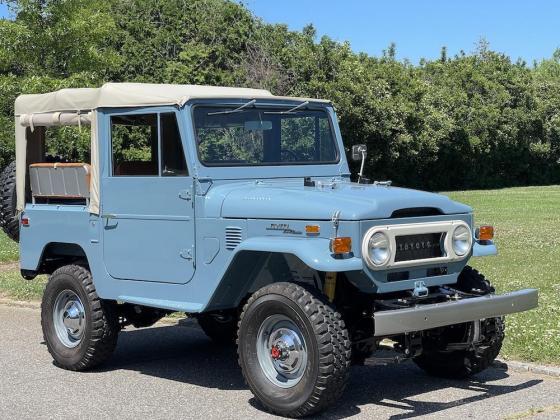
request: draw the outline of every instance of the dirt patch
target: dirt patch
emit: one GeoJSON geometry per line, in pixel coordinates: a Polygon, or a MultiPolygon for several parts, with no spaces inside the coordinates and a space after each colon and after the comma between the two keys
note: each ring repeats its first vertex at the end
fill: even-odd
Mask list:
{"type": "Polygon", "coordinates": [[[15,300],[7,296],[3,298],[1,293],[0,295],[0,305],[2,305],[22,308],[39,309],[40,309],[41,305],[40,301],[31,300],[33,301],[25,301],[15,300]]]}
{"type": "Polygon", "coordinates": [[[19,262],[15,261],[17,262],[1,263],[0,264],[0,273],[3,272],[11,271],[15,270],[19,270],[19,262]]]}

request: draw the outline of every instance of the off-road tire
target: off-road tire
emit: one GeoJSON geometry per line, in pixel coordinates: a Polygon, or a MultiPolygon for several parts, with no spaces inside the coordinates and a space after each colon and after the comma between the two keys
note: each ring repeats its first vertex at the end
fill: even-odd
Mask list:
{"type": "Polygon", "coordinates": [[[308,289],[296,284],[281,282],[263,287],[251,296],[244,307],[239,322],[238,341],[237,339],[239,361],[245,380],[255,396],[267,410],[275,414],[290,417],[302,417],[322,411],[335,402],[343,393],[347,383],[351,361],[351,343],[348,332],[340,314],[318,293],[312,289],[308,289]],[[300,382],[290,388],[281,388],[267,378],[259,364],[256,353],[258,331],[263,321],[270,316],[278,314],[287,316],[298,326],[306,340],[308,348],[308,362],[300,382]]]}
{"type": "Polygon", "coordinates": [[[206,313],[198,315],[197,320],[200,327],[209,338],[216,343],[221,344],[233,344],[236,342],[238,321],[238,313],[233,311],[230,313],[218,314],[206,313]]]}
{"type": "MultiPolygon", "coordinates": [[[[423,338],[423,353],[414,359],[415,363],[430,375],[452,379],[462,379],[481,372],[488,368],[499,354],[503,343],[505,326],[503,317],[482,320],[480,325],[482,338],[481,342],[472,349],[447,351],[444,344],[448,341],[446,336],[453,334],[452,329],[472,328],[473,323],[461,324],[443,328],[439,340],[429,336],[423,338]]],[[[460,276],[455,287],[463,292],[484,295],[494,292],[494,289],[486,278],[476,270],[466,265],[460,276]]]]}
{"type": "Polygon", "coordinates": [[[14,241],[19,241],[19,220],[17,214],[16,180],[16,162],[11,162],[2,172],[0,175],[0,224],[4,232],[14,241]]]}
{"type": "Polygon", "coordinates": [[[115,308],[116,303],[100,299],[96,292],[91,274],[86,268],[76,265],[66,265],[56,270],[50,277],[44,291],[41,308],[41,321],[44,339],[56,365],[67,370],[78,371],[88,370],[103,363],[112,355],[117,343],[118,334],[120,329],[115,308]],[[69,290],[73,292],[80,298],[85,310],[85,329],[84,334],[78,346],[70,349],[62,343],[56,333],[53,318],[54,303],[57,297],[63,290],[69,290]]]}
{"type": "Polygon", "coordinates": [[[463,269],[458,278],[457,284],[453,286],[461,291],[468,293],[480,295],[484,295],[494,293],[495,289],[487,279],[477,270],[467,265],[463,269]]]}

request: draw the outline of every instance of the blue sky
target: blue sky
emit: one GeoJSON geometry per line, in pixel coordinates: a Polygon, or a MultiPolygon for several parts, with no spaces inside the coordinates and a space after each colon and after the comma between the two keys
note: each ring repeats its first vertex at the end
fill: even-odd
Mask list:
{"type": "MultiPolygon", "coordinates": [[[[472,52],[478,40],[483,37],[490,43],[491,48],[509,54],[514,60],[520,57],[531,63],[535,59],[549,58],[556,48],[560,47],[560,2],[541,0],[395,0],[391,1],[345,0],[340,1],[322,0],[243,0],[245,4],[258,16],[271,23],[286,23],[292,29],[299,30],[308,23],[313,23],[321,36],[325,34],[338,41],[350,41],[354,50],[377,55],[392,42],[396,42],[398,58],[407,58],[416,63],[421,57],[438,58],[442,46],[447,46],[450,56],[462,50],[472,52]]],[[[0,4],[0,16],[7,16],[5,5],[0,4]]]]}
{"type": "Polygon", "coordinates": [[[291,29],[300,29],[308,23],[313,23],[320,35],[325,34],[338,41],[350,41],[353,49],[378,56],[391,42],[396,42],[398,58],[407,58],[416,63],[421,57],[438,58],[442,46],[446,45],[451,56],[462,50],[472,53],[478,40],[483,36],[490,44],[491,48],[509,54],[514,60],[520,57],[531,63],[535,59],[548,58],[560,44],[560,2],[552,0],[484,0],[395,0],[391,1],[345,0],[340,1],[316,0],[243,0],[245,4],[258,16],[271,23],[287,23],[291,29]]]}

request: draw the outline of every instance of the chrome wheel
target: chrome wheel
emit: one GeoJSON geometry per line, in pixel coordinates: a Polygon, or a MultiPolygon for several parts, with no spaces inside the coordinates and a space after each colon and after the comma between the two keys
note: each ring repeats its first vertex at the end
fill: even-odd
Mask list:
{"type": "Polygon", "coordinates": [[[290,388],[296,385],[300,381],[304,374],[307,364],[307,349],[305,341],[300,330],[291,319],[283,315],[272,315],[265,319],[260,328],[257,337],[257,356],[260,367],[268,379],[274,384],[282,388],[290,388]]]}
{"type": "Polygon", "coordinates": [[[53,322],[57,337],[63,345],[69,348],[73,348],[79,345],[84,334],[85,328],[85,309],[80,299],[76,293],[70,290],[63,290],[57,297],[53,309],[53,322]]]}

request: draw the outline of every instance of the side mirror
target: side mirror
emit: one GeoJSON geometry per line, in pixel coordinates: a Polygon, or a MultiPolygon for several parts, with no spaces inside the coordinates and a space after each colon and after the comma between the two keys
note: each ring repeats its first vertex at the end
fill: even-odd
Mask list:
{"type": "Polygon", "coordinates": [[[356,145],[352,145],[352,154],[351,156],[353,161],[360,161],[363,159],[364,155],[367,151],[367,146],[364,144],[360,144],[356,145]]]}

